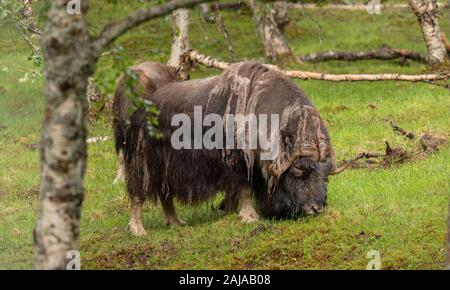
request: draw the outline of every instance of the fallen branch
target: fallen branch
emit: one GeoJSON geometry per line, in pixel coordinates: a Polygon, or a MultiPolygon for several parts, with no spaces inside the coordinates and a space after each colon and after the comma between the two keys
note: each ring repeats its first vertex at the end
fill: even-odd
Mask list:
{"type": "MultiPolygon", "coordinates": [[[[354,4],[350,5],[342,4],[335,4],[319,5],[311,3],[306,4],[298,3],[289,3],[289,9],[321,9],[344,10],[362,10],[367,11],[367,4],[354,4]]],[[[410,7],[408,4],[380,4],[381,9],[406,9],[410,7]]],[[[446,3],[438,3],[438,8],[448,8],[450,4],[446,3]]]]}
{"type": "MultiPolygon", "coordinates": [[[[389,142],[385,141],[386,148],[384,153],[378,152],[364,152],[360,153],[353,158],[348,160],[344,160],[343,162],[349,164],[351,168],[355,169],[358,168],[388,168],[393,165],[427,158],[430,155],[439,151],[440,147],[447,143],[448,139],[446,137],[428,132],[421,135],[418,146],[415,146],[413,150],[408,151],[402,147],[392,147],[389,142]],[[365,159],[363,163],[359,161],[365,159]]],[[[399,131],[404,135],[408,136],[408,134],[415,136],[414,132],[409,132],[397,126],[392,121],[390,126],[393,126],[395,131],[399,131]]],[[[407,137],[412,140],[413,138],[407,137]]]]}
{"type": "Polygon", "coordinates": [[[420,144],[424,152],[430,154],[435,152],[438,151],[441,146],[447,143],[447,138],[441,135],[434,134],[430,132],[425,132],[422,136],[420,140],[420,144]]]}
{"type": "Polygon", "coordinates": [[[426,63],[426,57],[419,53],[404,49],[396,49],[385,46],[378,50],[372,50],[359,52],[343,51],[327,51],[311,54],[300,56],[299,57],[300,60],[306,62],[317,62],[335,60],[344,60],[349,61],[364,60],[373,59],[386,60],[390,60],[399,58],[403,63],[405,59],[409,59],[423,63],[426,63]]]}
{"type": "Polygon", "coordinates": [[[413,139],[415,138],[415,134],[412,132],[410,132],[400,127],[393,121],[390,122],[392,129],[393,127],[394,132],[397,132],[406,137],[409,139],[413,139]]]}
{"type": "Polygon", "coordinates": [[[26,43],[29,47],[33,55],[37,54],[39,50],[39,47],[35,45],[29,37],[22,31],[20,26],[17,23],[16,27],[19,33],[22,37],[26,43]]]}
{"type": "Polygon", "coordinates": [[[355,156],[351,161],[353,162],[361,159],[376,158],[384,157],[385,155],[384,153],[372,152],[362,152],[355,156]]]}
{"type": "Polygon", "coordinates": [[[392,148],[390,144],[386,140],[385,142],[386,148],[384,153],[378,152],[363,152],[358,154],[353,158],[349,160],[345,160],[344,162],[350,164],[350,168],[356,169],[357,168],[369,168],[373,169],[378,167],[385,168],[389,167],[393,164],[402,163],[413,155],[408,152],[401,147],[392,148]],[[365,159],[363,163],[357,161],[362,159],[365,159]]]}
{"type": "MultiPolygon", "coordinates": [[[[422,74],[418,75],[396,74],[389,73],[385,74],[329,74],[309,71],[289,70],[283,70],[276,66],[275,65],[265,64],[266,67],[280,72],[289,77],[304,80],[319,80],[337,82],[341,82],[348,81],[346,82],[363,81],[385,81],[389,80],[394,81],[421,82],[429,82],[439,80],[448,80],[450,77],[450,72],[435,74],[422,74]]],[[[187,52],[183,58],[185,62],[188,60],[192,62],[201,64],[211,68],[216,68],[222,70],[229,68],[231,64],[211,58],[211,57],[201,54],[194,50],[192,50],[187,52]]]]}

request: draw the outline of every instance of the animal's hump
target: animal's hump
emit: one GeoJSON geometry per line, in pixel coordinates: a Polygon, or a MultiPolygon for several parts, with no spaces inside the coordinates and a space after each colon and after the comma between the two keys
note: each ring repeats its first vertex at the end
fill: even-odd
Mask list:
{"type": "Polygon", "coordinates": [[[229,70],[233,73],[237,74],[241,77],[245,77],[249,79],[250,80],[255,79],[265,73],[271,70],[262,64],[256,61],[243,61],[245,62],[240,62],[231,66],[229,70]]]}

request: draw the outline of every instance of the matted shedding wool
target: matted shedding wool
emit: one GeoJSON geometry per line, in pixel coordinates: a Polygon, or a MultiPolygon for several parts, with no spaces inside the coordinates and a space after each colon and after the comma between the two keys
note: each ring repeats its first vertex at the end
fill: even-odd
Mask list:
{"type": "MultiPolygon", "coordinates": [[[[175,197],[189,204],[207,200],[220,191],[225,191],[227,208],[234,208],[239,190],[245,186],[252,185],[255,174],[262,175],[266,183],[267,194],[273,192],[283,174],[295,160],[302,156],[307,156],[317,161],[329,159],[335,162],[329,136],[323,121],[305,94],[287,77],[256,62],[244,62],[233,65],[218,76],[200,80],[193,80],[181,82],[173,81],[150,92],[145,92],[145,97],[151,100],[157,105],[160,112],[160,130],[164,137],[160,140],[151,139],[148,134],[142,110],[135,112],[128,120],[117,120],[116,142],[123,142],[127,185],[130,196],[134,198],[150,199],[175,197]],[[201,106],[205,114],[214,113],[224,117],[229,114],[242,115],[276,114],[280,116],[279,152],[275,160],[260,160],[261,149],[195,149],[174,150],[170,142],[171,135],[177,128],[171,127],[171,119],[176,114],[183,113],[193,117],[194,106],[201,106]]],[[[146,65],[146,70],[171,71],[171,68],[153,63],[146,65]]],[[[115,102],[122,99],[124,90],[119,87],[115,102]]],[[[117,112],[125,112],[126,108],[116,105],[117,112]]],[[[155,88],[145,83],[144,87],[155,88]]],[[[234,135],[239,135],[235,128],[234,135]]],[[[151,78],[145,81],[154,82],[151,78]]],[[[203,128],[204,132],[209,128],[203,128]]]]}

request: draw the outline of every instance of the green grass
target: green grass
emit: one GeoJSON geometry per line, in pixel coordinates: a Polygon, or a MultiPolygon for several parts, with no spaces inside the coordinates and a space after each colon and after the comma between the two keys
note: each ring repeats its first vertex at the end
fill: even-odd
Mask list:
{"type": "MultiPolygon", "coordinates": [[[[329,207],[322,216],[296,221],[262,221],[249,225],[241,225],[236,214],[222,215],[211,211],[211,204],[217,204],[220,198],[197,207],[178,206],[180,216],[188,222],[188,226],[168,228],[164,226],[160,207],[149,204],[145,207],[143,219],[148,235],[142,238],[134,238],[125,231],[130,212],[124,185],[112,185],[117,164],[112,141],[89,146],[89,161],[86,179],[86,196],[83,209],[80,244],[83,268],[198,269],[364,269],[369,261],[366,255],[371,250],[380,250],[383,269],[441,269],[445,267],[445,244],[447,211],[449,200],[450,147],[446,146],[438,153],[424,160],[418,160],[386,170],[352,170],[332,178],[329,188],[329,207]]],[[[42,81],[19,83],[24,68],[30,67],[27,47],[9,24],[0,24],[0,33],[7,36],[0,40],[0,268],[32,268],[32,229],[35,223],[38,200],[39,174],[39,154],[24,145],[38,143],[43,106],[42,81]],[[1,71],[4,65],[9,67],[9,73],[1,71]]],[[[417,133],[431,131],[448,137],[450,132],[450,102],[448,90],[422,84],[387,82],[365,83],[331,83],[316,81],[298,81],[298,85],[306,91],[326,121],[339,159],[349,158],[361,151],[384,150],[383,140],[389,140],[393,145],[413,148],[413,143],[393,133],[386,119],[396,120],[401,126],[417,133]],[[376,104],[377,109],[368,108],[370,104],[376,104]]],[[[426,52],[414,15],[407,10],[389,10],[380,15],[369,15],[363,11],[311,11],[291,11],[292,21],[286,32],[289,42],[298,55],[328,49],[359,50],[372,49],[384,45],[426,52]],[[323,34],[321,43],[316,22],[320,25],[323,34]]],[[[124,46],[126,54],[137,63],[146,60],[167,61],[170,46],[169,17],[149,22],[122,37],[116,43],[124,46]]],[[[248,13],[224,12],[223,16],[236,53],[235,59],[263,59],[262,49],[248,13]]],[[[387,72],[420,73],[426,68],[414,62],[402,67],[397,61],[334,62],[296,66],[305,69],[336,73],[387,72]]],[[[203,23],[195,11],[191,28],[192,46],[202,52],[229,61],[230,57],[222,36],[214,25],[203,23]]],[[[94,1],[88,19],[94,33],[110,19],[117,19],[140,5],[139,1],[121,1],[120,6],[94,1]]],[[[91,136],[112,135],[110,123],[101,120],[90,124],[91,136]]],[[[110,73],[112,58],[103,57],[99,64],[97,75],[110,73]]],[[[193,72],[193,77],[204,77],[218,72],[199,67],[193,72]]],[[[447,11],[441,18],[442,28],[450,35],[449,16],[447,11]]]]}

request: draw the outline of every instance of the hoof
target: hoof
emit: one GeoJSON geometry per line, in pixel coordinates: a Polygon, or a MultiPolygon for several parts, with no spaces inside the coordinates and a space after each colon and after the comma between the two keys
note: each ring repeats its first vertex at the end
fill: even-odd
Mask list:
{"type": "Polygon", "coordinates": [[[240,218],[242,223],[253,223],[258,221],[259,220],[259,216],[253,208],[251,209],[244,209],[240,211],[239,216],[240,218]]]}
{"type": "Polygon", "coordinates": [[[113,186],[114,185],[121,183],[124,183],[125,181],[125,179],[121,177],[116,177],[113,182],[113,186]]]}
{"type": "Polygon", "coordinates": [[[130,221],[127,228],[131,233],[133,236],[140,237],[146,235],[146,232],[143,226],[141,221],[130,221]]]}
{"type": "Polygon", "coordinates": [[[175,217],[171,216],[167,217],[165,222],[167,226],[175,225],[179,225],[182,226],[188,224],[183,220],[181,219],[176,216],[175,217]]]}

